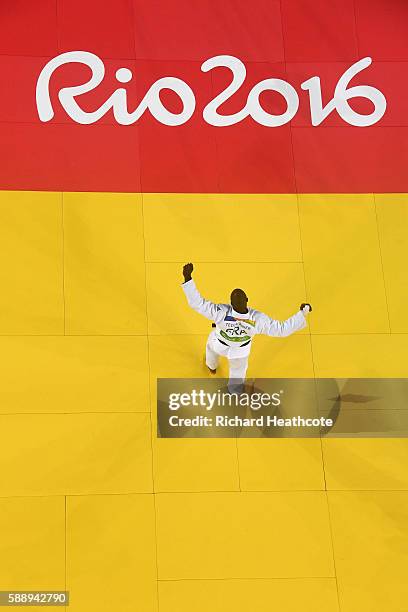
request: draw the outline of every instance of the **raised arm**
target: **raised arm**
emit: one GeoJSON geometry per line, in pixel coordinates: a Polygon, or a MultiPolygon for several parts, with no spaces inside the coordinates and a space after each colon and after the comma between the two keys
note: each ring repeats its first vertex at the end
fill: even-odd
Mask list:
{"type": "Polygon", "coordinates": [[[298,312],[286,320],[282,322],[271,318],[266,315],[262,316],[259,322],[258,333],[278,337],[286,337],[307,326],[306,318],[308,314],[312,309],[310,304],[302,303],[298,312]]]}
{"type": "Polygon", "coordinates": [[[182,287],[189,303],[190,307],[192,308],[200,314],[213,321],[215,321],[221,314],[220,308],[214,303],[203,298],[196,287],[194,280],[192,279],[193,265],[192,263],[188,263],[183,268],[184,284],[183,282],[182,287]]]}

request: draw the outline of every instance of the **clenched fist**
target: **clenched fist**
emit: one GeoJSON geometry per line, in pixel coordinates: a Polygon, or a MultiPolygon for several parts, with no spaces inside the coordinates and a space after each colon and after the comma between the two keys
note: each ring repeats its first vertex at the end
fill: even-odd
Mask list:
{"type": "Polygon", "coordinates": [[[188,263],[183,266],[183,271],[184,281],[186,282],[192,279],[192,273],[194,268],[192,263],[188,263]]]}
{"type": "Polygon", "coordinates": [[[300,310],[304,312],[304,314],[308,314],[307,313],[312,311],[312,308],[310,304],[308,303],[302,303],[300,307],[300,310]]]}

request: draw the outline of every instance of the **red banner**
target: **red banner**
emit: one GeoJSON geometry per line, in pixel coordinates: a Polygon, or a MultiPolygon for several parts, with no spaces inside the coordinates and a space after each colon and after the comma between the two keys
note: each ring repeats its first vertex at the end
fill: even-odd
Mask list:
{"type": "Polygon", "coordinates": [[[408,191],[408,102],[406,72],[408,65],[408,3],[400,1],[337,0],[317,5],[311,0],[257,0],[249,4],[232,0],[176,3],[121,0],[56,2],[49,0],[34,3],[3,1],[0,25],[0,69],[4,85],[0,103],[1,138],[0,145],[0,189],[12,189],[101,191],[289,193],[294,192],[382,192],[408,191]],[[103,77],[96,86],[69,99],[71,89],[88,83],[94,71],[87,57],[103,68],[103,77]],[[41,119],[41,106],[48,94],[53,117],[41,119]],[[42,86],[39,77],[50,68],[49,81],[42,86]],[[123,124],[119,110],[129,113],[129,124],[123,124]],[[70,52],[82,52],[73,62],[70,52]],[[358,62],[371,58],[364,66],[358,62]],[[52,62],[59,64],[51,71],[52,62]]]}

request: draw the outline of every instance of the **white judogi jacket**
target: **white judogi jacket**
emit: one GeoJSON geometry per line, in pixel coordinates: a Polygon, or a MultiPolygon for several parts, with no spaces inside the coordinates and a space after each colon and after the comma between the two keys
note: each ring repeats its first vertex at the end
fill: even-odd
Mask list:
{"type": "Polygon", "coordinates": [[[233,358],[244,357],[248,355],[250,351],[252,339],[256,334],[263,334],[278,337],[285,337],[307,326],[305,315],[301,310],[285,321],[281,322],[273,319],[261,312],[248,308],[247,314],[237,313],[230,304],[216,304],[203,298],[196,287],[193,279],[181,284],[189,304],[196,311],[214,322],[216,326],[213,334],[214,342],[219,344],[213,348],[220,354],[233,358]]]}

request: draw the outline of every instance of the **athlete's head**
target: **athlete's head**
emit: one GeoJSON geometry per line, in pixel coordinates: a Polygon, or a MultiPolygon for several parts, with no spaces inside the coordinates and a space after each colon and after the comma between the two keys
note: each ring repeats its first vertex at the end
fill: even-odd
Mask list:
{"type": "Polygon", "coordinates": [[[247,309],[248,297],[242,289],[237,288],[232,291],[230,298],[233,309],[238,312],[243,314],[247,314],[247,309]]]}

